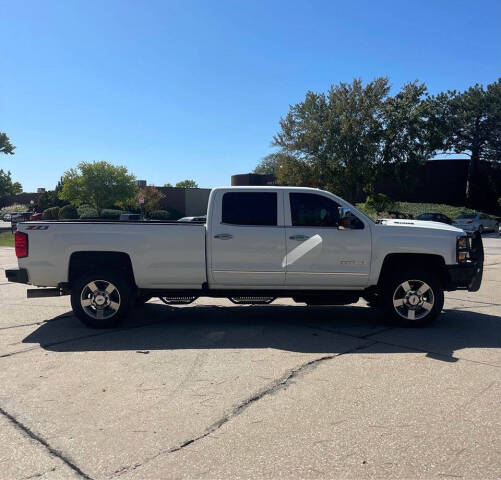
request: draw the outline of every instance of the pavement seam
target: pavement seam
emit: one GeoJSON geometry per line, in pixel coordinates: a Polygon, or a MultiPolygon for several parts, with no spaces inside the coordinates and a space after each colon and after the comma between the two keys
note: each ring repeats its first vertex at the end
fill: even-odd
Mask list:
{"type": "Polygon", "coordinates": [[[0,414],[7,418],[12,425],[34,441],[40,444],[48,451],[50,455],[55,457],[62,461],[65,465],[75,472],[81,477],[87,480],[94,480],[89,475],[84,472],[65,455],[61,452],[53,447],[42,437],[34,432],[9,413],[0,406],[0,414]]]}
{"type": "Polygon", "coordinates": [[[89,338],[98,337],[114,333],[152,326],[153,326],[161,322],[160,321],[156,321],[147,324],[130,327],[117,328],[100,331],[99,333],[96,333],[73,338],[44,344],[40,344],[35,346],[29,347],[25,349],[0,355],[0,358],[3,358],[12,356],[43,348],[44,349],[48,347],[85,339],[89,338]]]}
{"type": "Polygon", "coordinates": [[[501,304],[497,303],[487,302],[489,301],[473,300],[461,298],[450,297],[446,297],[446,301],[448,299],[459,301],[462,301],[470,303],[479,304],[484,304],[490,306],[501,306],[501,304]]]}
{"type": "Polygon", "coordinates": [[[73,315],[72,313],[68,313],[48,321],[46,320],[42,320],[38,322],[35,322],[26,324],[14,325],[15,326],[0,327],[0,331],[3,330],[18,328],[37,325],[41,325],[46,323],[60,320],[69,317],[73,315]]]}
{"type": "MultiPolygon", "coordinates": [[[[80,340],[133,329],[153,326],[162,322],[156,321],[147,324],[130,327],[126,327],[104,331],[99,333],[74,338],[46,344],[42,344],[25,349],[0,355],[0,359],[32,351],[38,349],[80,340]]],[[[446,358],[465,361],[478,364],[500,368],[501,366],[485,362],[455,356],[451,354],[449,355],[439,352],[429,350],[425,350],[415,347],[387,342],[388,341],[377,340],[377,343],[399,348],[405,348],[420,353],[432,354],[446,358]]],[[[376,335],[392,329],[395,327],[387,327],[377,331],[362,336],[358,336],[334,329],[329,329],[316,326],[312,326],[303,324],[293,323],[293,324],[316,330],[337,334],[360,340],[368,339],[372,336],[376,335]]]]}
{"type": "MultiPolygon", "coordinates": [[[[414,352],[419,353],[432,354],[441,357],[452,359],[455,361],[459,360],[493,367],[497,368],[501,368],[501,366],[482,361],[458,357],[451,354],[449,355],[439,352],[429,350],[425,350],[415,347],[393,343],[386,341],[374,339],[374,344],[378,343],[384,345],[400,348],[405,348],[414,352]]],[[[362,340],[363,339],[370,339],[370,337],[383,333],[388,330],[393,330],[395,327],[388,327],[385,329],[375,332],[367,334],[364,336],[357,336],[337,330],[330,329],[302,324],[293,323],[295,326],[299,325],[308,328],[347,336],[351,338],[362,340]]]]}
{"type": "Polygon", "coordinates": [[[218,430],[226,424],[242,413],[249,407],[266,396],[275,394],[279,391],[286,390],[293,382],[296,378],[300,377],[313,370],[321,363],[356,351],[365,349],[377,343],[377,341],[368,342],[343,352],[324,356],[311,360],[292,369],[257,392],[233,407],[231,411],[212,424],[199,435],[186,440],[176,446],[160,452],[150,457],[139,463],[120,468],[113,473],[112,477],[117,477],[141,467],[161,456],[170,454],[181,450],[196,442],[205,438],[218,430]]]}

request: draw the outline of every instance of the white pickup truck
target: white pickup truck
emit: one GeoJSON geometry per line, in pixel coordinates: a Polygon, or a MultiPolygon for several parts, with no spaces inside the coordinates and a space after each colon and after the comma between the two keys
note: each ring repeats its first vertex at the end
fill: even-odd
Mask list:
{"type": "Polygon", "coordinates": [[[77,317],[90,327],[109,327],[117,325],[131,307],[156,296],[171,304],[190,303],[199,296],[226,297],[236,303],[269,303],[278,297],[289,297],[309,305],[337,305],[355,303],[361,297],[385,309],[387,319],[401,326],[420,326],[431,322],[442,310],[445,290],[465,289],[476,292],[480,287],[483,268],[483,249],[481,237],[475,233],[469,236],[463,230],[442,223],[410,220],[383,220],[376,223],[349,203],[330,193],[316,189],[293,187],[229,187],[214,189],[210,195],[206,223],[162,222],[34,221],[19,224],[14,238],[19,269],[5,271],[9,281],[52,288],[28,289],[28,298],[70,294],[72,307],[77,317]]]}

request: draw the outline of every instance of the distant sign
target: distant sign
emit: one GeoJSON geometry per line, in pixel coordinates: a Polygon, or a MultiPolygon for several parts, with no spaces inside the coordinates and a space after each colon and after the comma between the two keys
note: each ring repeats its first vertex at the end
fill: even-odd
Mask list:
{"type": "Polygon", "coordinates": [[[138,203],[140,204],[144,204],[145,200],[145,199],[144,195],[140,194],[142,195],[139,195],[138,199],[138,203]]]}

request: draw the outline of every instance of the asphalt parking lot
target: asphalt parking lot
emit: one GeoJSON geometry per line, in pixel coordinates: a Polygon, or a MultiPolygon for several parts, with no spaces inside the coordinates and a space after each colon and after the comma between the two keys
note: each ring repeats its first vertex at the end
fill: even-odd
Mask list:
{"type": "Polygon", "coordinates": [[[189,307],[168,307],[156,300],[135,311],[120,329],[101,331],[85,329],[70,312],[68,297],[26,300],[26,287],[6,282],[3,270],[17,265],[12,248],[0,248],[0,464],[1,479],[50,479],[63,478],[108,479],[219,478],[501,478],[501,238],[492,234],[484,239],[487,252],[483,286],[478,293],[447,292],[444,311],[437,323],[426,329],[397,329],[386,326],[381,315],[367,307],[363,301],[348,307],[309,307],[284,300],[268,306],[236,306],[225,300],[200,299],[189,307]]]}

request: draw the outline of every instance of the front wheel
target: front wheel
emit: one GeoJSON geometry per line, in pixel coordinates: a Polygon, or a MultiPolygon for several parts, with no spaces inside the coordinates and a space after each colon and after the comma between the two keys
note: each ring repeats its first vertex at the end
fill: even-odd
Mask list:
{"type": "Polygon", "coordinates": [[[112,271],[97,271],[81,275],[73,284],[71,291],[71,302],[72,308],[76,316],[86,325],[93,328],[110,328],[118,325],[127,313],[131,302],[132,288],[129,282],[120,275],[112,271]]]}
{"type": "Polygon", "coordinates": [[[403,327],[419,327],[430,324],[440,313],[443,307],[444,299],[443,286],[435,273],[417,269],[413,269],[403,272],[394,274],[391,278],[383,292],[383,305],[388,316],[388,320],[395,325],[403,327]]]}

